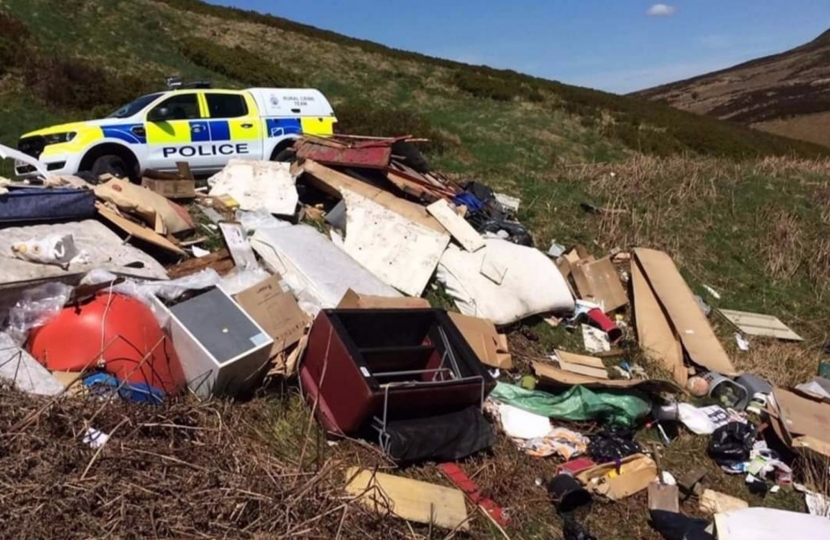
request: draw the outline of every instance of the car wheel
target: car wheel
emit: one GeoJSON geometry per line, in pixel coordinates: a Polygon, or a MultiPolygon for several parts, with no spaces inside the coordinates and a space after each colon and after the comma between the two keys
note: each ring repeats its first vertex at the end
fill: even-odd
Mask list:
{"type": "Polygon", "coordinates": [[[287,148],[282,150],[275,155],[272,160],[278,162],[283,162],[292,163],[296,161],[296,151],[292,148],[287,148]]]}
{"type": "Polygon", "coordinates": [[[130,178],[129,169],[123,159],[116,155],[103,155],[95,160],[91,168],[91,172],[96,178],[104,174],[110,174],[113,176],[120,178],[130,178]]]}

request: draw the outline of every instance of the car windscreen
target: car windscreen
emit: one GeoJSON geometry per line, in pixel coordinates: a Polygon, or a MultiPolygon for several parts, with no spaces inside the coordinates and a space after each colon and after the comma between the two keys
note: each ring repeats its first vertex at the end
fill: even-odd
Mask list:
{"type": "Polygon", "coordinates": [[[161,93],[155,93],[142,96],[130,103],[120,108],[109,115],[108,118],[126,118],[134,115],[139,112],[156,99],[162,95],[161,93]]]}

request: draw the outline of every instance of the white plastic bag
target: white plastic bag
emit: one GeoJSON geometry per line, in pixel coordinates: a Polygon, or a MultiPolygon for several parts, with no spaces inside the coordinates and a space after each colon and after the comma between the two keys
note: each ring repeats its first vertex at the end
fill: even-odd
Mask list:
{"type": "Polygon", "coordinates": [[[72,287],[59,282],[49,282],[34,288],[24,291],[17,303],[9,311],[9,322],[8,333],[18,345],[23,345],[31,329],[44,325],[59,314],[72,294],[72,287]]]}
{"type": "Polygon", "coordinates": [[[53,234],[38,238],[36,237],[25,241],[12,244],[11,249],[14,256],[20,259],[43,264],[51,264],[66,268],[73,262],[88,262],[88,255],[75,246],[73,234],[62,235],[53,234]]]}

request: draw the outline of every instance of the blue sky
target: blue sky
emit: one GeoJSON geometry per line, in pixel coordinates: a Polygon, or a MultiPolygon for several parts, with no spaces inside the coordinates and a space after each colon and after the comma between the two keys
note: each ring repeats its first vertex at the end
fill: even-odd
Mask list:
{"type": "Polygon", "coordinates": [[[636,0],[425,0],[410,1],[358,0],[213,0],[214,3],[271,13],[296,21],[399,48],[470,63],[515,70],[568,83],[624,93],[723,68],[754,58],[786,50],[811,40],[830,27],[830,0],[668,0],[664,3],[636,0]]]}

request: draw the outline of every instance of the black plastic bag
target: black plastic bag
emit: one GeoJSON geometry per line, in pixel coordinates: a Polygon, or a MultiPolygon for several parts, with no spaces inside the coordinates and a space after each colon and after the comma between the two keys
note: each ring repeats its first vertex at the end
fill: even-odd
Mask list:
{"type": "Polygon", "coordinates": [[[665,540],[714,540],[713,536],[705,531],[708,525],[707,521],[698,518],[694,518],[677,513],[660,510],[650,510],[651,520],[652,527],[660,533],[665,540]]]}
{"type": "Polygon", "coordinates": [[[719,465],[729,467],[747,461],[756,439],[757,432],[755,426],[749,423],[731,422],[716,429],[711,436],[708,448],[708,453],[719,465]]]}
{"type": "Polygon", "coordinates": [[[629,430],[604,430],[592,436],[591,436],[587,451],[588,455],[597,463],[607,463],[621,460],[626,457],[642,452],[642,448],[637,442],[633,440],[633,433],[629,430]]]}
{"type": "Polygon", "coordinates": [[[475,453],[489,448],[495,443],[496,435],[491,425],[483,416],[478,406],[473,406],[460,411],[426,418],[391,421],[387,422],[387,433],[389,437],[389,456],[398,463],[409,463],[427,460],[442,462],[458,460],[475,453]]]}

